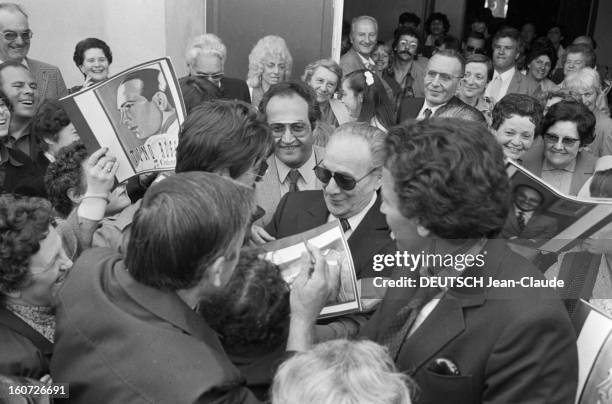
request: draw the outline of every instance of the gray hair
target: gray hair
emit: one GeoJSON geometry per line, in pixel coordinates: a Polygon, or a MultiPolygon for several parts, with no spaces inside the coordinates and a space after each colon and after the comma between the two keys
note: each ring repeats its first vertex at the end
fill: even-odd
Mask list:
{"type": "Polygon", "coordinates": [[[576,89],[593,88],[599,93],[601,92],[601,83],[600,76],[596,70],[590,67],[585,67],[577,71],[570,73],[565,79],[563,85],[565,88],[572,89],[572,88],[576,89]]]}
{"type": "Polygon", "coordinates": [[[273,35],[269,35],[260,39],[253,48],[249,56],[249,67],[247,75],[247,84],[253,88],[258,88],[261,84],[261,76],[264,69],[263,67],[266,59],[271,56],[278,56],[284,61],[286,65],[284,73],[284,81],[290,78],[293,62],[292,56],[284,39],[278,36],[273,35]]]}
{"type": "Polygon", "coordinates": [[[375,27],[377,32],[378,32],[378,25],[377,20],[373,17],[367,15],[364,15],[353,18],[351,22],[351,34],[354,33],[356,24],[360,22],[361,21],[365,20],[369,21],[373,23],[375,27]]]}
{"type": "Polygon", "coordinates": [[[308,83],[312,77],[315,71],[320,67],[326,68],[337,76],[338,80],[337,86],[339,86],[341,82],[342,78],[342,70],[338,63],[331,59],[321,59],[306,65],[304,73],[302,77],[301,76],[302,81],[308,83]]]}
{"type": "Polygon", "coordinates": [[[277,371],[272,388],[272,404],[305,404],[309,403],[330,404],[369,404],[373,403],[384,404],[410,404],[410,390],[414,387],[410,378],[406,375],[398,371],[385,348],[371,341],[353,341],[338,339],[319,344],[309,351],[298,353],[283,363],[277,371]]]}
{"type": "Polygon", "coordinates": [[[197,57],[200,55],[209,55],[214,56],[220,59],[222,66],[225,64],[227,53],[227,49],[219,37],[213,34],[207,33],[196,37],[191,40],[187,49],[185,58],[188,66],[192,66],[195,62],[197,57]]]}
{"type": "Polygon", "coordinates": [[[386,133],[366,122],[348,122],[339,126],[330,137],[330,142],[335,138],[346,136],[355,138],[359,138],[367,142],[372,159],[372,168],[378,168],[383,166],[385,161],[385,148],[384,144],[386,136],[386,133]]]}

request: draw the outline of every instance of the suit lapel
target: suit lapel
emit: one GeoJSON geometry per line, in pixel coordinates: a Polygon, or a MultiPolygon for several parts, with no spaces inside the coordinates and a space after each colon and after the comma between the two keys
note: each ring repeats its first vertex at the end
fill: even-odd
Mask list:
{"type": "Polygon", "coordinates": [[[521,73],[516,70],[511,80],[507,90],[505,94],[515,93],[519,92],[521,77],[520,78],[521,73]]]}
{"type": "MultiPolygon", "coordinates": [[[[352,254],[354,262],[358,261],[355,257],[367,256],[372,254],[378,247],[378,240],[385,239],[391,240],[389,236],[389,229],[384,216],[380,212],[381,198],[378,194],[376,201],[365,215],[361,222],[353,232],[348,240],[348,244],[352,254]]],[[[357,275],[359,278],[363,268],[356,268],[357,275]]],[[[370,263],[371,259],[367,259],[370,263]]]]}
{"type": "Polygon", "coordinates": [[[27,61],[30,71],[34,77],[37,83],[38,87],[38,92],[41,97],[42,102],[42,98],[46,92],[48,85],[48,71],[40,66],[34,61],[28,58],[27,61]]]}

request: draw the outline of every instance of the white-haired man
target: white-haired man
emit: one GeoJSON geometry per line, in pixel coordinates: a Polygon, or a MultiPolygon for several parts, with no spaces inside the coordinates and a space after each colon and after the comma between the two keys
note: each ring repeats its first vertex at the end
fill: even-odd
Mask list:
{"type": "Polygon", "coordinates": [[[347,75],[353,71],[363,69],[372,69],[375,63],[371,58],[371,54],[377,42],[378,26],[376,19],[369,16],[361,16],[353,19],[351,25],[350,41],[352,45],[351,49],[342,56],[339,63],[343,71],[343,75],[347,75]]]}
{"type": "Polygon", "coordinates": [[[226,77],[224,73],[224,67],[227,55],[227,49],[219,37],[213,34],[204,34],[196,37],[189,44],[186,55],[186,59],[189,70],[189,75],[203,77],[219,87],[222,93],[222,98],[227,99],[235,99],[251,103],[248,87],[245,81],[241,79],[226,77]]]}

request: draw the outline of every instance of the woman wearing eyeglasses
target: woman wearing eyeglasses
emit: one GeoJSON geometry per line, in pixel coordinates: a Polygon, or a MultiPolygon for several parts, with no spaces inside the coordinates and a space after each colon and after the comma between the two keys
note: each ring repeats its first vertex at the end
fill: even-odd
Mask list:
{"type": "Polygon", "coordinates": [[[366,69],[352,71],[343,79],[342,86],[342,100],[352,117],[358,122],[365,122],[386,132],[389,127],[393,125],[394,121],[393,116],[393,106],[387,95],[381,80],[377,75],[366,69]]]}
{"type": "Polygon", "coordinates": [[[594,140],[595,117],[592,112],[583,104],[573,101],[561,101],[550,108],[543,121],[543,131],[544,149],[541,155],[537,154],[526,156],[523,162],[524,167],[564,194],[576,195],[587,180],[593,174],[596,160],[592,153],[585,148],[594,140]]]}
{"type": "Polygon", "coordinates": [[[600,77],[596,70],[589,67],[585,67],[576,72],[569,74],[566,78],[564,82],[571,95],[575,100],[583,103],[594,115],[596,120],[595,133],[595,139],[588,147],[596,157],[612,154],[612,120],[609,115],[609,111],[604,103],[605,95],[602,91],[600,77]]]}
{"type": "Polygon", "coordinates": [[[492,63],[489,57],[481,54],[471,54],[466,60],[464,75],[459,84],[456,95],[463,102],[475,108],[481,112],[489,124],[492,118],[493,102],[489,97],[485,97],[484,94],[487,84],[492,77],[493,73],[492,63]]]}
{"type": "Polygon", "coordinates": [[[95,38],[87,38],[77,43],[75,49],[73,59],[76,65],[84,76],[84,84],[72,87],[68,93],[73,93],[99,82],[106,80],[109,76],[109,67],[113,60],[112,53],[108,45],[102,40],[95,38]]]}
{"type": "Polygon", "coordinates": [[[271,34],[260,39],[253,48],[249,56],[249,67],[246,81],[250,92],[252,105],[258,107],[264,93],[273,85],[289,79],[291,74],[293,60],[284,38],[277,36],[271,34]]]}

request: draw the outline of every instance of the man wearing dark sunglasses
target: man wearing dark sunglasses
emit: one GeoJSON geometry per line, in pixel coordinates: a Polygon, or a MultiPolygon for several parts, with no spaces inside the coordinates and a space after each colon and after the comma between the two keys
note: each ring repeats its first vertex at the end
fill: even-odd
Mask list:
{"type": "Polygon", "coordinates": [[[27,15],[20,6],[14,3],[0,3],[0,62],[14,61],[24,64],[30,71],[37,82],[41,100],[48,99],[56,99],[64,96],[68,94],[66,86],[59,69],[55,66],[36,60],[26,57],[30,47],[30,42],[33,34],[29,27],[27,15]]]}
{"type": "Polygon", "coordinates": [[[272,220],[266,228],[269,234],[278,238],[294,235],[340,218],[347,237],[358,279],[369,278],[382,275],[372,270],[372,260],[374,255],[395,252],[395,244],[390,237],[390,231],[379,209],[381,201],[377,193],[381,183],[381,172],[383,160],[382,147],[385,134],[379,130],[364,123],[346,123],[336,129],[325,149],[325,156],[315,167],[314,172],[324,189],[316,191],[308,191],[286,194],[280,202],[272,220]]]}
{"type": "Polygon", "coordinates": [[[482,33],[471,31],[467,36],[465,42],[463,46],[463,54],[465,58],[477,53],[480,54],[486,54],[485,45],[486,47],[486,41],[484,36],[482,33]]]}
{"type": "Polygon", "coordinates": [[[196,37],[191,40],[186,55],[187,64],[190,76],[198,76],[206,79],[218,87],[222,93],[221,98],[226,99],[235,99],[243,101],[250,104],[251,102],[248,86],[244,80],[225,76],[224,71],[224,67],[227,54],[227,49],[219,37],[213,34],[208,33],[196,37]]]}

